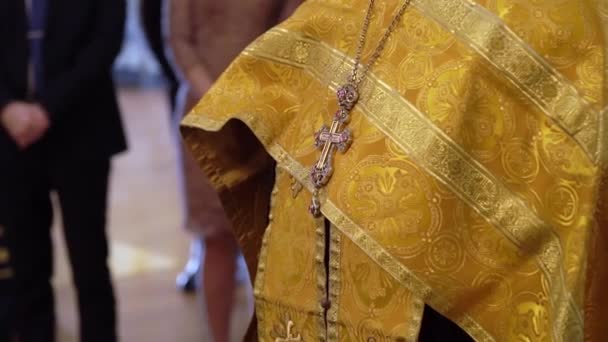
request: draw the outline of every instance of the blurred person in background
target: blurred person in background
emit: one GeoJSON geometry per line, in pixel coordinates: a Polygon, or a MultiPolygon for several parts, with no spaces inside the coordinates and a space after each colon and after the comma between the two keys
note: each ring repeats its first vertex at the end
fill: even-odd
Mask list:
{"type": "MultiPolygon", "coordinates": [[[[230,63],[246,46],[260,35],[286,17],[300,4],[301,0],[263,0],[249,1],[233,0],[220,2],[212,0],[170,0],[169,32],[173,58],[182,81],[178,97],[177,113],[183,115],[189,111],[230,63]]],[[[186,214],[186,228],[204,239],[205,250],[203,283],[208,315],[213,336],[216,342],[229,341],[229,325],[235,285],[235,275],[239,250],[234,236],[219,219],[225,217],[222,206],[214,192],[209,192],[210,188],[193,158],[187,151],[183,155],[185,180],[186,214]]]]}
{"type": "Polygon", "coordinates": [[[108,263],[108,243],[106,233],[106,205],[112,156],[127,149],[111,73],[112,64],[121,47],[125,17],[125,0],[1,0],[0,5],[0,153],[2,160],[0,175],[4,182],[1,194],[0,223],[4,224],[9,242],[16,294],[11,333],[19,342],[53,342],[56,336],[53,289],[50,282],[53,271],[53,251],[50,231],[53,215],[50,192],[55,191],[60,206],[65,238],[77,296],[80,319],[80,340],[84,342],[117,342],[115,300],[108,263]]]}
{"type": "Polygon", "coordinates": [[[175,114],[175,102],[179,83],[172,67],[166,55],[167,48],[165,39],[166,35],[162,33],[166,25],[166,14],[164,0],[141,0],[140,11],[141,20],[143,31],[149,46],[160,67],[162,75],[166,82],[166,86],[171,106],[171,113],[175,114]]]}
{"type": "MultiPolygon", "coordinates": [[[[181,119],[183,107],[179,109],[180,113],[176,110],[177,93],[179,89],[179,82],[170,61],[167,57],[167,53],[169,49],[167,40],[168,22],[168,8],[169,2],[161,0],[142,0],[140,6],[140,13],[142,28],[149,46],[160,67],[162,75],[167,83],[166,86],[171,106],[170,109],[172,125],[176,126],[181,119]]],[[[191,242],[189,259],[183,271],[178,276],[176,282],[178,287],[187,292],[195,291],[199,283],[198,276],[202,262],[201,258],[203,249],[200,239],[196,239],[191,242]]],[[[177,144],[181,144],[181,138],[175,129],[172,134],[177,144]]]]}

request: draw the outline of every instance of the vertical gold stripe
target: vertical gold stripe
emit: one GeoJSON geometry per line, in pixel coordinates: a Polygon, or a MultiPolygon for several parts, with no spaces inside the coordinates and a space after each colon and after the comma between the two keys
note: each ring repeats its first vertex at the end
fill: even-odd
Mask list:
{"type": "MultiPolygon", "coordinates": [[[[424,299],[417,296],[410,290],[412,293],[410,312],[411,312],[411,318],[407,334],[407,342],[414,342],[419,340],[420,329],[424,313],[425,305],[424,299]]],[[[484,330],[479,334],[487,334],[484,330]]]]}
{"type": "Polygon", "coordinates": [[[593,109],[590,103],[583,98],[573,84],[551,66],[497,17],[479,5],[469,0],[415,0],[413,4],[419,9],[455,35],[485,59],[520,90],[549,117],[557,123],[578,142],[595,164],[599,163],[598,128],[599,112],[593,109]]]}
{"type": "MultiPolygon", "coordinates": [[[[604,172],[608,171],[608,107],[606,107],[600,115],[601,128],[600,132],[601,140],[600,146],[601,158],[601,167],[604,172]]],[[[607,52],[608,54],[608,49],[607,52]]]]}
{"type": "Polygon", "coordinates": [[[608,1],[602,0],[597,0],[599,8],[598,12],[602,23],[602,33],[604,37],[604,84],[603,101],[604,101],[603,105],[608,109],[608,1]]]}
{"type": "MultiPolygon", "coordinates": [[[[278,183],[276,179],[279,175],[278,168],[277,170],[275,180],[275,184],[273,188],[270,201],[269,218],[269,223],[267,229],[265,230],[262,242],[260,254],[258,261],[254,287],[254,294],[256,305],[256,307],[260,308],[265,306],[263,295],[265,280],[265,273],[267,262],[268,242],[272,233],[273,220],[272,222],[273,209],[276,199],[276,195],[278,191],[278,183]]],[[[260,331],[266,329],[267,324],[265,316],[265,310],[255,310],[258,324],[258,335],[260,339],[265,333],[260,331]]]]}
{"type": "Polygon", "coordinates": [[[339,317],[338,316],[340,305],[341,275],[340,269],[341,261],[341,249],[342,245],[341,238],[341,231],[336,226],[332,224],[330,230],[330,240],[329,277],[329,296],[331,306],[327,313],[328,327],[327,336],[329,341],[339,341],[340,339],[338,326],[337,325],[339,317]]]}
{"type": "Polygon", "coordinates": [[[602,165],[604,169],[608,168],[608,1],[602,0],[598,0],[599,4],[599,8],[598,12],[602,23],[602,33],[604,37],[604,76],[603,103],[604,109],[600,115],[600,131],[599,135],[602,139],[600,145],[600,152],[602,165]]]}
{"type": "MultiPolygon", "coordinates": [[[[322,300],[326,298],[327,288],[327,277],[325,265],[325,245],[326,237],[325,224],[323,218],[315,219],[315,260],[317,296],[317,308],[318,312],[324,313],[324,309],[321,303],[322,300]]],[[[319,341],[335,341],[328,337],[328,333],[326,324],[324,314],[320,314],[317,323],[318,323],[319,341]]]]}

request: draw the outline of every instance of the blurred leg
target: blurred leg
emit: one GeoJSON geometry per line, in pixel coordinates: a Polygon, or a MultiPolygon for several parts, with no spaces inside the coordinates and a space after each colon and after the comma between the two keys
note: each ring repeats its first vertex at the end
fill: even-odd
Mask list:
{"type": "Polygon", "coordinates": [[[115,303],[114,293],[108,263],[108,243],[106,233],[106,216],[109,169],[109,160],[91,161],[78,160],[65,162],[53,171],[53,181],[58,193],[63,217],[65,238],[72,271],[73,279],[77,294],[80,317],[80,328],[81,342],[117,342],[115,303]]]}
{"type": "Polygon", "coordinates": [[[189,151],[184,151],[184,170],[187,199],[188,217],[189,227],[194,233],[205,237],[205,254],[203,272],[203,285],[208,314],[208,319],[215,342],[227,342],[229,338],[230,326],[230,320],[235,290],[235,273],[237,262],[238,245],[236,240],[229,228],[229,224],[217,194],[200,169],[197,162],[189,151]]]}
{"type": "Polygon", "coordinates": [[[209,322],[215,342],[229,342],[230,321],[234,298],[235,288],[235,274],[237,263],[236,258],[238,247],[234,236],[229,232],[222,232],[205,238],[205,255],[203,273],[203,282],[209,322]]]}
{"type": "Polygon", "coordinates": [[[37,193],[28,206],[30,210],[26,210],[13,227],[11,234],[15,283],[17,294],[17,306],[16,327],[20,342],[50,342],[55,341],[55,323],[53,290],[50,282],[53,269],[53,257],[50,230],[52,222],[52,208],[48,192],[43,190],[37,193]]]}
{"type": "Polygon", "coordinates": [[[188,292],[196,290],[199,286],[198,276],[200,272],[203,258],[203,242],[199,239],[196,238],[191,241],[190,246],[190,252],[188,260],[185,266],[183,271],[179,274],[176,280],[177,286],[184,291],[188,292]]]}
{"type": "MultiPolygon", "coordinates": [[[[177,97],[177,105],[172,118],[172,133],[177,149],[177,173],[181,195],[182,220],[182,228],[191,232],[198,229],[198,223],[192,218],[190,213],[192,192],[192,185],[189,184],[187,173],[188,167],[193,168],[197,171],[198,167],[189,160],[185,160],[189,155],[184,146],[179,131],[179,125],[188,105],[188,94],[189,90],[187,85],[182,85],[179,90],[177,97]]],[[[193,238],[190,244],[190,253],[189,258],[183,270],[178,276],[176,280],[176,284],[179,289],[188,292],[196,290],[200,282],[197,278],[200,272],[202,261],[202,244],[201,240],[197,238],[193,238]]],[[[192,169],[188,172],[192,173],[192,169]]]]}
{"type": "Polygon", "coordinates": [[[54,301],[51,280],[53,269],[53,256],[50,229],[52,222],[52,208],[43,165],[33,157],[27,160],[25,156],[9,188],[13,202],[10,207],[11,211],[6,226],[11,252],[11,261],[13,268],[16,294],[15,329],[19,337],[19,342],[55,342],[55,326],[54,301]]]}

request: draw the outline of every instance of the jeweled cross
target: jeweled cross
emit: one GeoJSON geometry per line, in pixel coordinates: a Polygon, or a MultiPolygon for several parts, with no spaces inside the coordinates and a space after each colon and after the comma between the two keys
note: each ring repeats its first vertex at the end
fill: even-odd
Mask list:
{"type": "Polygon", "coordinates": [[[345,153],[352,141],[352,135],[350,129],[346,129],[341,132],[338,132],[343,124],[339,120],[334,120],[331,127],[323,126],[321,130],[315,134],[315,145],[322,150],[321,155],[319,159],[311,172],[312,179],[315,187],[320,188],[326,185],[329,181],[333,173],[332,166],[332,156],[336,147],[341,152],[345,153]]]}
{"type": "Polygon", "coordinates": [[[301,335],[299,333],[297,336],[293,336],[292,331],[291,331],[294,325],[293,321],[289,321],[287,325],[287,336],[282,338],[277,338],[276,337],[275,342],[295,342],[302,341],[301,335]]]}
{"type": "Polygon", "coordinates": [[[338,89],[337,93],[338,101],[340,108],[335,114],[332,122],[331,127],[324,126],[315,135],[315,145],[322,151],[317,163],[311,168],[311,177],[315,190],[310,208],[311,214],[316,217],[320,217],[320,202],[318,196],[319,189],[327,185],[333,173],[332,160],[333,155],[336,149],[343,153],[347,151],[352,142],[352,133],[350,129],[344,127],[348,122],[350,112],[356,103],[359,97],[357,90],[353,85],[349,84],[338,89]]]}

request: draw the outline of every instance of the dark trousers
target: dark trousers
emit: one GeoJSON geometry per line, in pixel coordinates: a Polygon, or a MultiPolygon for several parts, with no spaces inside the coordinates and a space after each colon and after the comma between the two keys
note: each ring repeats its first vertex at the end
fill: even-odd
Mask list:
{"type": "Polygon", "coordinates": [[[429,306],[425,306],[419,338],[419,342],[473,342],[474,340],[463,330],[457,325],[437,312],[429,306]]]}
{"type": "Polygon", "coordinates": [[[53,291],[50,282],[53,271],[53,253],[50,229],[53,217],[50,192],[55,191],[61,210],[63,229],[77,295],[80,318],[81,342],[112,342],[117,340],[116,331],[115,301],[109,269],[107,265],[108,247],[106,232],[106,206],[110,163],[108,159],[96,160],[87,160],[76,158],[48,158],[43,150],[35,148],[29,152],[20,154],[9,167],[11,180],[8,194],[11,201],[8,211],[4,211],[12,258],[15,306],[12,327],[21,342],[55,342],[55,320],[53,291]]]}
{"type": "MultiPolygon", "coordinates": [[[[8,254],[9,259],[0,261],[0,342],[10,341],[11,332],[10,331],[11,328],[10,323],[11,316],[14,309],[14,296],[11,294],[14,293],[14,283],[12,275],[12,269],[10,265],[10,254],[8,254]]],[[[1,223],[0,226],[0,249],[4,254],[8,248],[4,227],[1,223]]]]}

